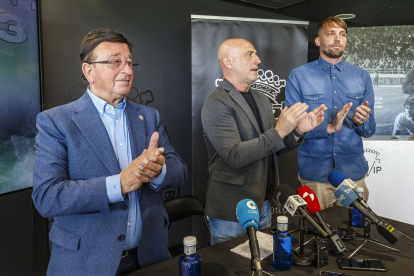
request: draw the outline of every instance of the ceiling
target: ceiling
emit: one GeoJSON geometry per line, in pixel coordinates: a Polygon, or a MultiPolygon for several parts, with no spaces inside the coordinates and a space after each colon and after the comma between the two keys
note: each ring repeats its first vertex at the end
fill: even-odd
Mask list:
{"type": "Polygon", "coordinates": [[[355,18],[346,21],[349,27],[385,26],[398,25],[414,25],[414,0],[344,0],[340,1],[328,0],[310,0],[277,9],[270,8],[247,2],[260,2],[265,5],[273,1],[280,2],[284,0],[263,0],[259,1],[249,0],[231,0],[231,2],[237,2],[240,4],[263,9],[303,20],[314,22],[319,22],[329,16],[334,16],[340,14],[356,14],[355,18]]]}

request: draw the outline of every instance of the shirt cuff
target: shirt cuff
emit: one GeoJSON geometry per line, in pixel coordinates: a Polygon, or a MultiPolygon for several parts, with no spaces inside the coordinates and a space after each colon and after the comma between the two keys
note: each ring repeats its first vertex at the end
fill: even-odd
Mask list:
{"type": "Polygon", "coordinates": [[[161,173],[149,183],[151,188],[153,188],[155,190],[161,185],[164,183],[166,172],[166,165],[164,162],[161,173]]]}
{"type": "Polygon", "coordinates": [[[368,120],[364,122],[361,126],[357,126],[355,125],[357,132],[361,135],[366,135],[366,136],[370,134],[370,128],[367,122],[368,120]]]}
{"type": "Polygon", "coordinates": [[[112,203],[123,201],[124,201],[124,199],[121,192],[120,175],[121,174],[119,174],[107,177],[106,178],[106,182],[107,194],[109,202],[112,203]]]}

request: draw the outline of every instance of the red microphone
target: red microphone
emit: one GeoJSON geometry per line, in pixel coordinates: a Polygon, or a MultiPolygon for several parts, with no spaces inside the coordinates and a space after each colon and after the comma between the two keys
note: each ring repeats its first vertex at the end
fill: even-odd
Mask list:
{"type": "Polygon", "coordinates": [[[345,246],[338,235],[333,233],[332,232],[329,226],[326,222],[321,212],[320,204],[318,199],[314,192],[307,186],[301,186],[297,191],[297,195],[301,196],[307,203],[306,209],[310,214],[316,218],[316,219],[329,236],[329,245],[335,255],[341,254],[342,252],[346,250],[345,246]]]}
{"type": "Polygon", "coordinates": [[[306,210],[310,213],[308,214],[312,215],[316,212],[321,211],[320,204],[318,199],[313,191],[307,186],[303,186],[297,190],[297,195],[301,196],[308,204],[306,207],[306,210]]]}

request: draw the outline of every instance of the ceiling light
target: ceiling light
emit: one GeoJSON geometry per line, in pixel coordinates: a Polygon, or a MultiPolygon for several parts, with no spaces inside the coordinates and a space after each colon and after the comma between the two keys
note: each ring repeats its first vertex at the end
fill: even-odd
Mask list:
{"type": "Polygon", "coordinates": [[[340,18],[342,18],[340,19],[346,20],[355,18],[357,16],[354,14],[340,14],[338,15],[334,16],[340,18]]]}

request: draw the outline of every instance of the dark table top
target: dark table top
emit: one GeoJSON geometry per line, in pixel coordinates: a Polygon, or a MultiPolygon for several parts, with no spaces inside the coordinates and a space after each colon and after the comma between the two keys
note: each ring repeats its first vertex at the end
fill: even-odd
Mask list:
{"type": "MultiPolygon", "coordinates": [[[[289,271],[278,271],[272,267],[272,254],[265,258],[262,262],[262,266],[265,271],[275,275],[319,275],[320,270],[338,272],[354,275],[414,275],[414,242],[402,237],[393,245],[387,242],[377,231],[375,225],[371,225],[371,238],[377,239],[383,244],[401,250],[401,252],[394,252],[384,247],[371,243],[366,243],[353,258],[373,259],[377,259],[381,260],[387,269],[388,272],[348,270],[340,269],[336,262],[337,257],[331,251],[329,254],[329,264],[321,268],[317,268],[314,266],[303,266],[293,265],[289,271]]],[[[252,275],[252,271],[250,270],[236,274],[237,271],[250,267],[250,259],[241,256],[229,250],[243,243],[248,239],[246,235],[241,237],[222,243],[200,249],[196,252],[202,257],[202,275],[236,275],[243,276],[252,275]]],[[[179,271],[179,256],[149,266],[128,274],[128,276],[150,275],[178,275],[179,271]]],[[[348,222],[348,209],[343,207],[334,207],[322,211],[328,223],[334,228],[347,228],[348,222]]],[[[400,222],[395,221],[388,219],[384,219],[399,231],[413,238],[414,236],[414,226],[400,222]]],[[[357,247],[363,243],[363,240],[355,240],[360,238],[356,238],[349,241],[343,240],[350,252],[344,252],[343,257],[349,256],[357,247]]],[[[289,217],[289,231],[298,228],[300,219],[289,217]]],[[[292,233],[293,238],[297,240],[293,244],[294,249],[298,247],[299,231],[292,233]]],[[[310,242],[305,248],[305,254],[311,252],[313,248],[313,242],[310,242]]],[[[305,242],[314,236],[310,234],[305,234],[305,242]]],[[[262,232],[269,233],[269,228],[262,232]]],[[[296,258],[294,253],[291,258],[296,258]]],[[[358,229],[361,233],[363,229],[358,229]]]]}

